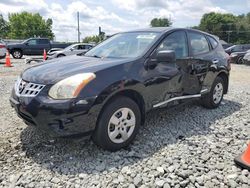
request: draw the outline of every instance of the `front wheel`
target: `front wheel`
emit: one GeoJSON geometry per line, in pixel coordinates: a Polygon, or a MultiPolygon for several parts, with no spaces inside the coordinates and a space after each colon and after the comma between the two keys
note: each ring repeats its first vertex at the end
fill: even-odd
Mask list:
{"type": "Polygon", "coordinates": [[[21,50],[15,49],[17,50],[13,50],[12,53],[13,58],[17,59],[21,59],[23,55],[21,50]]]}
{"type": "Polygon", "coordinates": [[[220,77],[216,77],[216,79],[215,79],[211,89],[209,93],[202,96],[201,101],[203,106],[207,108],[217,108],[220,104],[223,98],[224,92],[224,82],[222,78],[220,77]]]}
{"type": "Polygon", "coordinates": [[[115,151],[125,147],[129,145],[134,139],[139,129],[141,121],[141,113],[139,108],[137,104],[131,99],[127,97],[120,96],[115,98],[108,103],[104,108],[101,113],[98,121],[96,129],[92,137],[94,142],[101,147],[106,150],[115,151]]]}

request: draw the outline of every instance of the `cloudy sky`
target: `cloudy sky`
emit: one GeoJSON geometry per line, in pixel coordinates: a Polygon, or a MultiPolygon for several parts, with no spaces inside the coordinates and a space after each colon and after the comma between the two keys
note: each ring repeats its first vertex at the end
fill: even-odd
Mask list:
{"type": "Polygon", "coordinates": [[[171,19],[174,27],[184,27],[198,25],[200,19],[203,14],[212,11],[224,13],[232,13],[237,15],[250,12],[250,0],[0,0],[0,12],[6,19],[8,14],[8,13],[25,11],[34,12],[38,12],[46,18],[53,18],[53,32],[55,33],[57,41],[77,41],[77,24],[76,15],[78,10],[80,13],[80,21],[81,39],[89,35],[98,34],[98,26],[101,26],[104,32],[108,34],[131,29],[148,27],[151,19],[155,17],[166,17],[171,19]]]}

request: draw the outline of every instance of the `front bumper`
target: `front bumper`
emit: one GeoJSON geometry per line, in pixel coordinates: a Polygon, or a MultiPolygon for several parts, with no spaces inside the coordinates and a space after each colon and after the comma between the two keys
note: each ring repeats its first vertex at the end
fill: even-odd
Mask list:
{"type": "Polygon", "coordinates": [[[35,97],[18,97],[15,93],[13,89],[10,99],[11,106],[15,108],[17,114],[26,124],[34,126],[44,131],[54,137],[64,137],[77,135],[86,136],[90,136],[95,128],[96,123],[99,111],[97,106],[93,106],[96,97],[92,97],[84,100],[76,100],[78,99],[70,100],[55,100],[50,98],[42,92],[35,97]]]}

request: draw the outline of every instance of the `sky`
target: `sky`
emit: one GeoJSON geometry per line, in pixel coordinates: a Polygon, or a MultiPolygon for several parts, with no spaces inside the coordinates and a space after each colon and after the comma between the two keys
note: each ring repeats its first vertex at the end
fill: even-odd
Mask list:
{"type": "Polygon", "coordinates": [[[250,0],[0,0],[0,13],[7,19],[9,13],[26,11],[35,13],[37,12],[45,18],[52,18],[53,22],[53,31],[56,37],[55,38],[56,41],[77,41],[77,11],[80,11],[80,25],[81,39],[87,36],[98,34],[98,27],[101,26],[103,31],[107,34],[112,34],[123,31],[149,27],[151,20],[156,17],[169,18],[173,23],[173,27],[188,27],[198,25],[203,14],[213,11],[223,13],[232,13],[236,15],[243,14],[250,12],[250,0]]]}

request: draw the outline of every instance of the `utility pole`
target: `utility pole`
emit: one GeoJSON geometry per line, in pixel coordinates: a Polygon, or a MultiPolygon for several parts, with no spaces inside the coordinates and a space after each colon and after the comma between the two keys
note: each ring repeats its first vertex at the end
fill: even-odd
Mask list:
{"type": "Polygon", "coordinates": [[[78,34],[78,44],[80,41],[80,33],[79,20],[79,12],[77,12],[77,18],[78,30],[77,28],[78,34]]]}

